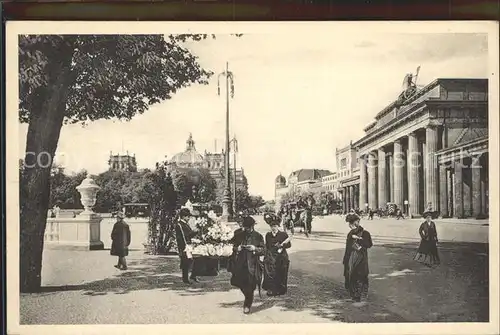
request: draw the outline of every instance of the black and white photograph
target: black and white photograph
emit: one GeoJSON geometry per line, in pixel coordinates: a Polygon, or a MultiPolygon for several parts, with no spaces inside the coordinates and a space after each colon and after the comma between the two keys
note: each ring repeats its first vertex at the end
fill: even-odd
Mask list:
{"type": "Polygon", "coordinates": [[[270,333],[297,334],[347,332],[370,334],[493,334],[498,332],[498,121],[498,23],[497,22],[339,22],[263,23],[13,22],[7,23],[7,244],[8,332],[14,334],[54,333],[61,334],[167,332],[187,332],[188,325],[195,334],[270,333]]]}

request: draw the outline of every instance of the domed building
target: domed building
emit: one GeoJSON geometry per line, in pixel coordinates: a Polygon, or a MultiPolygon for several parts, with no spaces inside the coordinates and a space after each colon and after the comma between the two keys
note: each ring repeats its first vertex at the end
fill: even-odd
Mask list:
{"type": "Polygon", "coordinates": [[[275,203],[276,209],[282,208],[281,207],[281,200],[283,196],[287,193],[288,193],[288,188],[286,184],[286,179],[281,173],[276,177],[275,182],[275,203]]]}
{"type": "MultiPolygon", "coordinates": [[[[211,153],[205,150],[203,155],[196,150],[195,142],[191,133],[190,133],[186,143],[186,149],[182,152],[177,153],[169,160],[167,165],[169,170],[173,172],[177,169],[207,169],[212,177],[217,182],[217,187],[222,189],[218,193],[222,194],[222,190],[225,186],[224,155],[224,151],[211,153]]],[[[236,170],[236,188],[247,187],[247,181],[242,168],[236,170]]],[[[230,168],[231,181],[235,173],[234,168],[230,168]]],[[[234,192],[234,185],[231,185],[232,194],[234,192]]]]}
{"type": "Polygon", "coordinates": [[[178,167],[184,168],[191,167],[203,167],[205,164],[205,160],[203,156],[196,151],[195,143],[192,137],[192,134],[190,134],[188,139],[186,142],[187,146],[185,151],[175,154],[169,163],[178,167]]]}

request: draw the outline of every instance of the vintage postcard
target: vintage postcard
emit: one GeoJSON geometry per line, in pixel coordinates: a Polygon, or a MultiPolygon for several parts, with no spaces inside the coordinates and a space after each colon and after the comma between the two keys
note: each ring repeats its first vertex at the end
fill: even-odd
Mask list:
{"type": "Polygon", "coordinates": [[[249,334],[266,333],[299,334],[498,334],[498,226],[499,45],[498,22],[319,22],[285,23],[7,22],[7,180],[8,334],[129,334],[144,333],[249,334]]]}

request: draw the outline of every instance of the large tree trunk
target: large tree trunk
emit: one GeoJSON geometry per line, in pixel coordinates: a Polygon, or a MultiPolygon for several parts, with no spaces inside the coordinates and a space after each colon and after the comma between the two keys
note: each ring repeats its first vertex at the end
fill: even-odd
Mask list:
{"type": "Polygon", "coordinates": [[[69,64],[61,63],[62,54],[55,64],[50,64],[49,77],[49,82],[39,105],[33,104],[34,108],[30,111],[31,117],[28,130],[25,160],[25,169],[21,180],[23,190],[20,199],[20,292],[38,292],[41,285],[42,257],[50,191],[50,173],[52,162],[57,146],[63,122],[70,81],[70,73],[69,64]]]}

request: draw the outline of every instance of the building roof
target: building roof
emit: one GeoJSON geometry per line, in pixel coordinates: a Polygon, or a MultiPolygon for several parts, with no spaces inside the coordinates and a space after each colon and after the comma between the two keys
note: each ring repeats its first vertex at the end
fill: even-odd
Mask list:
{"type": "Polygon", "coordinates": [[[285,184],[286,184],[286,180],[284,176],[280,174],[276,177],[275,181],[276,183],[285,184]]]}
{"type": "Polygon", "coordinates": [[[328,170],[318,169],[301,169],[291,173],[289,179],[295,177],[297,178],[297,182],[300,182],[308,180],[313,180],[320,179],[325,176],[332,174],[332,172],[328,170]]]}
{"type": "Polygon", "coordinates": [[[195,143],[192,137],[192,134],[190,134],[188,140],[186,141],[187,145],[185,151],[174,155],[170,162],[180,165],[195,164],[200,164],[204,162],[203,156],[197,152],[195,147],[195,143]]]}

